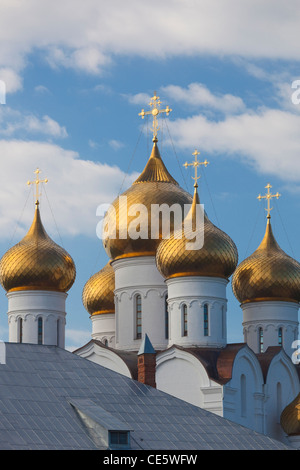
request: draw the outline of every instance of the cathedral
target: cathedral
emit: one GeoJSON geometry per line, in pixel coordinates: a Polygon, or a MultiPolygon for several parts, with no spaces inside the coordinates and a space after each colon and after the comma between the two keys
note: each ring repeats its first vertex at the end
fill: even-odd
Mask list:
{"type": "MultiPolygon", "coordinates": [[[[299,368],[294,345],[298,338],[298,311],[300,299],[300,264],[281,249],[272,230],[271,217],[271,200],[280,194],[271,194],[271,185],[266,186],[267,192],[263,197],[268,205],[265,233],[259,246],[249,257],[239,263],[237,246],[230,237],[211,222],[199,199],[197,167],[209,164],[197,160],[198,151],[194,153],[195,159],[191,164],[195,170],[193,195],[182,189],[166,168],[159,150],[158,119],[160,113],[170,114],[170,108],[161,109],[159,99],[155,94],[150,103],[150,111],[139,113],[143,117],[149,113],[153,118],[153,148],[144,170],[127,190],[112,203],[103,221],[103,246],[107,254],[107,264],[86,282],[82,294],[83,304],[91,318],[91,340],[72,353],[125,376],[136,380],[228,420],[300,449],[300,422],[297,415],[300,402],[299,368]],[[242,310],[244,343],[227,343],[227,291],[230,283],[242,310]],[[166,237],[161,214],[155,220],[150,216],[154,207],[163,210],[169,216],[170,234],[166,237]],[[200,243],[196,248],[192,243],[199,235],[200,243]]],[[[42,224],[37,196],[33,223],[25,237],[5,253],[0,262],[0,282],[7,293],[8,303],[9,342],[53,345],[65,348],[66,297],[75,280],[76,270],[71,256],[48,236],[42,224]]]]}

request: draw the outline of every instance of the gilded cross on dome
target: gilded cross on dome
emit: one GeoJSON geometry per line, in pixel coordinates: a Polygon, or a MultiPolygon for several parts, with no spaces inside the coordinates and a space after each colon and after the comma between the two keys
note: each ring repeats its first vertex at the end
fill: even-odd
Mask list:
{"type": "Polygon", "coordinates": [[[186,168],[188,168],[188,166],[194,166],[195,171],[195,175],[196,176],[192,177],[195,181],[194,187],[198,187],[198,186],[197,182],[200,177],[201,176],[198,176],[197,170],[200,165],[204,165],[205,167],[210,163],[206,160],[203,162],[198,161],[198,155],[200,155],[200,152],[196,151],[198,150],[195,150],[192,155],[195,157],[194,162],[190,163],[186,162],[183,166],[186,168]]]}
{"type": "Polygon", "coordinates": [[[272,198],[276,197],[277,199],[281,196],[278,192],[275,194],[271,194],[270,190],[272,187],[269,183],[264,187],[267,189],[267,193],[264,197],[259,194],[260,195],[256,198],[260,200],[262,199],[266,199],[267,201],[267,209],[265,209],[267,212],[267,218],[269,219],[271,218],[270,213],[273,208],[270,207],[271,201],[272,198]]]}
{"type": "Polygon", "coordinates": [[[27,184],[30,185],[35,184],[36,186],[36,200],[35,204],[38,205],[39,203],[39,195],[40,197],[39,190],[39,184],[43,183],[47,183],[48,181],[48,179],[41,180],[39,179],[39,175],[41,172],[38,167],[34,172],[36,175],[36,179],[33,181],[28,181],[27,184]]]}
{"type": "Polygon", "coordinates": [[[154,92],[154,96],[151,99],[149,105],[152,109],[149,111],[145,111],[143,108],[140,114],[138,115],[141,116],[143,120],[146,114],[147,115],[151,115],[152,113],[153,119],[153,141],[157,141],[157,134],[159,129],[158,124],[158,115],[165,112],[168,117],[169,113],[173,110],[168,107],[167,105],[165,109],[160,109],[161,102],[159,96],[156,95],[156,92],[154,92]]]}

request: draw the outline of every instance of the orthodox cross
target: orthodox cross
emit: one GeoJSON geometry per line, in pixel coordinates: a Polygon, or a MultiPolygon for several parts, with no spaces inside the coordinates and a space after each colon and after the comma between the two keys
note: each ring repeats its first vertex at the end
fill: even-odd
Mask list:
{"type": "Polygon", "coordinates": [[[268,185],[264,187],[267,189],[267,192],[265,196],[261,196],[259,193],[259,196],[256,198],[260,200],[262,199],[266,199],[267,201],[267,209],[265,209],[267,212],[267,218],[270,219],[270,213],[273,208],[270,207],[271,201],[272,198],[276,197],[277,199],[281,196],[278,192],[275,194],[271,194],[270,189],[273,187],[269,184],[266,184],[268,185]]]}
{"type": "Polygon", "coordinates": [[[191,178],[193,178],[195,180],[194,187],[198,187],[198,186],[197,182],[200,177],[197,172],[198,168],[200,165],[204,165],[205,167],[210,163],[206,160],[203,162],[198,161],[197,157],[201,154],[196,150],[195,150],[192,155],[195,157],[194,161],[191,163],[186,162],[183,166],[186,168],[188,168],[188,166],[194,166],[195,172],[195,176],[191,178]]]}
{"type": "Polygon", "coordinates": [[[149,111],[144,111],[144,109],[143,108],[140,114],[139,112],[139,116],[141,116],[143,120],[145,116],[145,115],[149,115],[152,114],[153,118],[153,141],[157,141],[157,134],[159,129],[158,124],[158,115],[162,113],[166,113],[167,117],[172,110],[168,106],[164,109],[160,109],[161,102],[159,97],[158,97],[154,91],[154,95],[151,99],[149,105],[152,109],[149,111]]]}
{"type": "Polygon", "coordinates": [[[35,204],[38,205],[39,203],[39,195],[40,197],[39,190],[39,184],[43,183],[47,183],[48,181],[48,179],[41,180],[39,179],[39,175],[41,172],[38,167],[34,172],[36,175],[36,179],[33,181],[28,181],[27,184],[30,185],[35,184],[36,186],[36,200],[35,204]]]}

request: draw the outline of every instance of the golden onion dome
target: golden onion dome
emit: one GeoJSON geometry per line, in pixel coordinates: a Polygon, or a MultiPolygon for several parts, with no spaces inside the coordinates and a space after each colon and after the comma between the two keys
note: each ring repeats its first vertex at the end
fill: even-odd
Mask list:
{"type": "Polygon", "coordinates": [[[82,297],[83,305],[90,315],[109,313],[114,313],[115,311],[114,299],[115,279],[114,271],[109,262],[102,269],[91,277],[86,283],[83,290],[82,297]]]}
{"type": "Polygon", "coordinates": [[[234,243],[228,235],[214,225],[204,212],[204,222],[202,227],[195,228],[195,213],[197,205],[200,203],[196,184],[195,189],[192,206],[185,222],[190,218],[192,223],[186,227],[182,233],[175,233],[168,239],[163,240],[159,245],[156,256],[156,263],[159,270],[164,277],[168,279],[174,277],[197,276],[219,277],[228,279],[236,267],[238,260],[238,256],[237,249],[234,243]],[[187,243],[191,241],[195,233],[202,233],[203,239],[203,246],[197,250],[187,249],[187,243]]]}
{"type": "Polygon", "coordinates": [[[296,435],[300,435],[300,392],[295,399],[288,405],[284,409],[281,414],[280,421],[281,426],[285,432],[289,436],[296,435]]]}
{"type": "Polygon", "coordinates": [[[61,292],[67,292],[73,284],[76,276],[76,271],[74,262],[69,254],[52,240],[47,234],[44,228],[41,220],[38,201],[37,201],[33,222],[27,234],[21,241],[6,252],[0,261],[0,282],[4,289],[8,292],[19,290],[51,290],[61,292]]]}
{"type": "MultiPolygon", "coordinates": [[[[175,203],[180,205],[183,210],[185,204],[190,204],[192,199],[190,194],[182,189],[168,171],[165,166],[161,158],[157,143],[157,139],[153,139],[154,143],[150,157],[141,175],[137,178],[129,189],[113,202],[111,209],[107,213],[104,219],[104,230],[103,245],[110,259],[115,259],[124,257],[145,256],[155,256],[157,248],[162,238],[162,230],[160,225],[156,238],[154,238],[151,229],[151,209],[152,205],[160,205],[164,204],[170,207],[175,203]],[[140,236],[134,238],[130,233],[130,228],[132,224],[137,225],[137,209],[134,209],[136,204],[143,206],[144,211],[140,211],[138,216],[139,226],[147,228],[146,233],[140,236]]],[[[173,232],[173,222],[170,220],[170,231],[173,232]]]]}
{"type": "Polygon", "coordinates": [[[300,264],[295,260],[286,254],[279,246],[273,234],[270,219],[270,215],[268,215],[267,224],[265,234],[261,243],[254,253],[240,263],[235,272],[232,281],[232,286],[234,294],[241,304],[248,302],[270,300],[300,302],[300,264]]]}

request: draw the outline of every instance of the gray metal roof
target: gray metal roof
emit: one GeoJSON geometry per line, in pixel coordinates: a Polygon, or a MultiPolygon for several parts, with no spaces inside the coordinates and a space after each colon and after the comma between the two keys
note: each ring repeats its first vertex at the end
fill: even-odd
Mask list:
{"type": "Polygon", "coordinates": [[[101,438],[95,439],[88,429],[86,423],[91,421],[107,428],[130,430],[132,449],[174,450],[229,449],[282,449],[286,448],[282,443],[278,442],[176,398],[126,377],[67,351],[56,347],[13,343],[6,343],[6,364],[0,364],[0,449],[85,449],[108,448],[101,438]],[[90,421],[81,418],[85,415],[90,421]]]}

